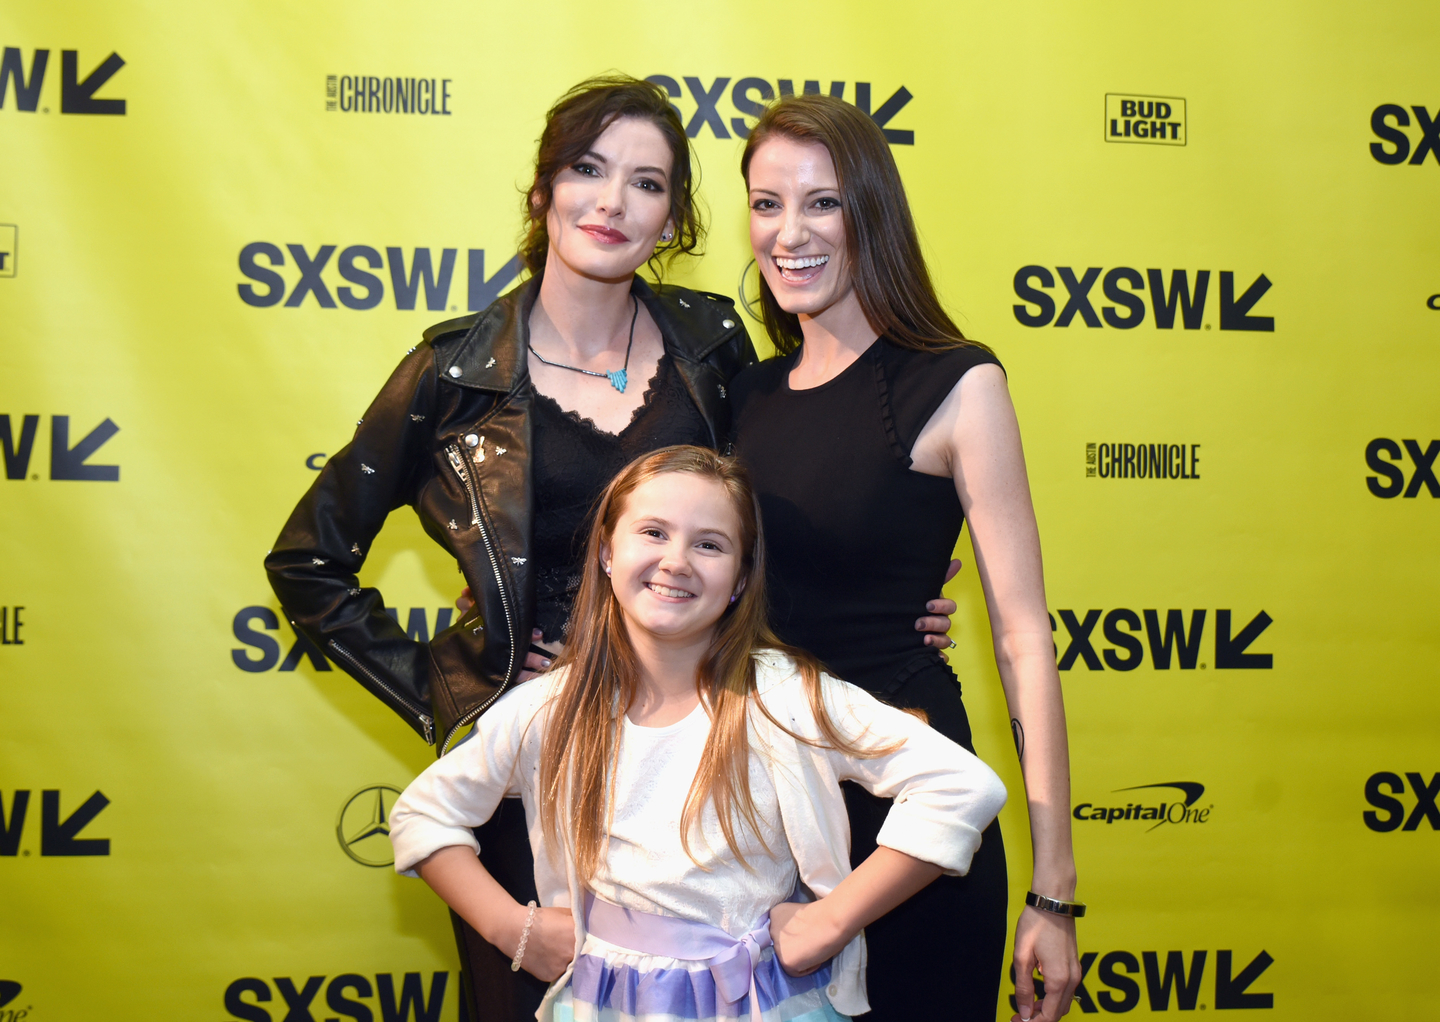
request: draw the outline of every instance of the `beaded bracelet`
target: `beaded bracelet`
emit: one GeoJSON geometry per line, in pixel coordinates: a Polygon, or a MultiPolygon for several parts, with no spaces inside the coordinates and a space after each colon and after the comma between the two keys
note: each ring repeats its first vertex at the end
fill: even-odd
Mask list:
{"type": "Polygon", "coordinates": [[[521,967],[521,963],[525,952],[529,934],[537,911],[537,903],[532,899],[527,906],[529,910],[516,953],[512,961],[511,968],[512,972],[517,972],[521,967]]]}

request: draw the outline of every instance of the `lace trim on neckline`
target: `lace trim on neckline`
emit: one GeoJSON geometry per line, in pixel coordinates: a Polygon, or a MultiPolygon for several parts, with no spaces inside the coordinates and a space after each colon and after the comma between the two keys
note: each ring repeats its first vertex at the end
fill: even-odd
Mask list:
{"type": "Polygon", "coordinates": [[[539,399],[547,403],[557,412],[574,423],[604,437],[617,439],[621,437],[637,424],[645,411],[649,409],[660,390],[661,377],[666,372],[671,356],[667,350],[658,360],[655,373],[648,382],[640,404],[633,410],[631,418],[619,432],[613,433],[598,427],[591,418],[582,416],[578,412],[561,407],[556,400],[538,389],[531,380],[529,384],[532,393],[539,399]]]}

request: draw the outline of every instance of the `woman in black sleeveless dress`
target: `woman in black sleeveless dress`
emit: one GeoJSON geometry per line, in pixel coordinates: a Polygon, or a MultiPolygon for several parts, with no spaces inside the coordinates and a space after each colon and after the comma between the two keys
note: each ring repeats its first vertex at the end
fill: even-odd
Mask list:
{"type": "MultiPolygon", "coordinates": [[[[1066,1012],[1079,975],[1073,918],[1075,875],[1069,828],[1068,756],[1063,707],[1043,592],[1039,545],[1015,420],[999,362],[986,348],[967,341],[943,311],[930,283],[893,157],[880,130],[859,110],[827,96],[786,97],[767,111],[749,137],[742,164],[751,203],[751,238],[761,273],[764,322],[782,355],[742,372],[733,385],[736,449],[750,470],[764,515],[775,629],[784,640],[816,653],[836,674],[899,706],[923,710],[935,727],[968,749],[973,745],[957,679],[935,651],[917,651],[906,609],[936,590],[967,516],[1027,786],[1034,853],[1033,893],[1053,901],[1023,910],[1016,930],[1017,1017],[1053,1020],[1066,1012]],[[1028,981],[1038,966],[1049,994],[1036,1004],[1028,981]]],[[[1006,866],[997,822],[988,830],[968,876],[942,878],[867,929],[870,1018],[880,1022],[939,1017],[991,1022],[995,1017],[1006,936],[1006,866]]],[[[888,804],[858,789],[847,791],[855,863],[871,853],[888,804]]]]}

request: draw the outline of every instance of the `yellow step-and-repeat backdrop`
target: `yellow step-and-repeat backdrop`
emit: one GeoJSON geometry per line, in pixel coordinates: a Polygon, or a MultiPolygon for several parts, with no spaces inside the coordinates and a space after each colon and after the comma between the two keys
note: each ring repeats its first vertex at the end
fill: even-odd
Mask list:
{"type": "MultiPolygon", "coordinates": [[[[616,67],[665,85],[694,137],[713,227],[706,257],[675,269],[678,281],[734,295],[748,258],[738,152],[762,101],[787,91],[822,90],[866,108],[891,137],[943,294],[966,329],[1004,358],[1024,430],[1070,722],[1084,981],[1074,1014],[1247,1010],[1262,1018],[1440,1017],[1422,977],[1440,903],[1440,687],[1437,680],[1440,464],[1440,89],[1433,67],[1440,15],[1432,4],[938,2],[781,7],[759,2],[626,8],[580,3],[107,4],[21,0],[0,9],[0,510],[0,892],[0,1019],[455,1020],[459,979],[447,915],[426,888],[389,870],[384,811],[431,754],[411,731],[289,630],[259,564],[290,508],[425,325],[482,307],[515,281],[520,198],[545,108],[578,78],[616,67]]],[[[364,569],[416,637],[443,628],[460,578],[406,512],[395,515],[364,569]]],[[[969,567],[955,584],[959,667],[982,753],[1021,791],[977,582],[969,567]]],[[[1014,898],[1029,882],[1022,798],[1006,808],[1014,898]]]]}

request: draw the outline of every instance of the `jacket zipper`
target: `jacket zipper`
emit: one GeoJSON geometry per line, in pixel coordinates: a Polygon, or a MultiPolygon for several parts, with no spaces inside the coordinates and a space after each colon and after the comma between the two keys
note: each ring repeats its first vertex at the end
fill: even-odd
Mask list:
{"type": "Polygon", "coordinates": [[[328,641],[327,645],[359,671],[374,684],[383,690],[417,717],[423,728],[423,735],[428,745],[434,745],[434,719],[422,709],[376,675],[334,639],[328,641]]]}
{"type": "Polygon", "coordinates": [[[501,685],[494,694],[480,706],[458,719],[444,738],[440,754],[444,755],[454,735],[465,725],[479,717],[507,688],[514,669],[517,652],[517,640],[505,583],[494,547],[482,521],[477,493],[469,473],[466,468],[463,454],[458,444],[452,444],[447,449],[449,461],[464,486],[471,505],[472,523],[479,531],[491,563],[506,618],[507,632],[510,638],[510,653],[506,674],[501,685]]]}

